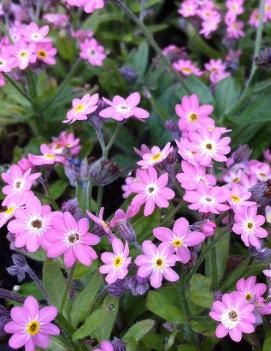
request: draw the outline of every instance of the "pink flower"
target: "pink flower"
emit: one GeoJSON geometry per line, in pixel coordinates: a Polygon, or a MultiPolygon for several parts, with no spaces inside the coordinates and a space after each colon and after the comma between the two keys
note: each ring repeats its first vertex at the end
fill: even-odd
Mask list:
{"type": "Polygon", "coordinates": [[[175,193],[170,188],[166,187],[168,183],[168,175],[169,174],[165,173],[158,178],[157,172],[154,167],[150,167],[146,170],[141,170],[137,172],[137,176],[138,180],[134,182],[129,185],[131,191],[137,194],[132,201],[132,205],[137,206],[141,206],[145,203],[144,212],[144,216],[148,216],[152,214],[156,205],[160,208],[168,208],[169,204],[168,200],[174,199],[175,193]]]}
{"type": "Polygon", "coordinates": [[[86,120],[88,119],[88,115],[92,113],[97,110],[98,106],[97,104],[99,99],[99,95],[96,93],[97,94],[89,95],[91,94],[86,94],[80,99],[77,98],[72,100],[72,108],[67,114],[67,119],[62,122],[66,123],[70,123],[69,124],[73,123],[78,120],[86,120]]]}
{"type": "Polygon", "coordinates": [[[251,193],[247,191],[241,186],[237,184],[233,184],[231,188],[228,193],[229,194],[229,198],[228,201],[230,205],[234,211],[239,211],[242,206],[243,206],[247,207],[255,204],[255,203],[251,201],[246,201],[251,197],[251,193]]]}
{"type": "Polygon", "coordinates": [[[219,162],[225,162],[227,159],[226,154],[230,153],[230,149],[229,145],[231,141],[230,137],[225,137],[221,138],[222,134],[225,133],[224,128],[215,128],[212,130],[208,130],[207,128],[203,128],[189,134],[192,145],[192,149],[196,154],[196,159],[200,165],[205,166],[211,166],[212,160],[219,162]]]}
{"type": "Polygon", "coordinates": [[[23,40],[19,40],[21,41],[16,42],[13,48],[13,54],[16,59],[16,66],[17,66],[22,70],[26,69],[31,63],[35,63],[37,59],[36,50],[36,45],[33,43],[28,43],[23,40]]]}
{"type": "Polygon", "coordinates": [[[7,196],[3,202],[4,207],[11,198],[16,199],[27,196],[31,195],[32,193],[30,189],[35,180],[42,174],[38,173],[31,174],[31,168],[25,172],[22,171],[20,167],[16,165],[12,165],[7,173],[2,173],[2,179],[8,184],[2,188],[2,192],[7,196]]]}
{"type": "Polygon", "coordinates": [[[190,247],[195,246],[199,244],[204,241],[205,237],[201,232],[194,231],[190,231],[189,226],[189,222],[184,218],[179,218],[175,223],[172,230],[165,227],[159,227],[154,229],[153,233],[156,238],[164,243],[167,243],[172,252],[175,252],[177,256],[179,261],[185,264],[189,262],[191,258],[191,254],[189,248],[190,247]]]}
{"type": "Polygon", "coordinates": [[[259,13],[258,9],[254,9],[256,10],[253,10],[251,14],[250,13],[249,23],[251,26],[257,28],[259,24],[259,13]]]}
{"type": "Polygon", "coordinates": [[[188,162],[183,160],[181,163],[181,168],[182,166],[183,173],[180,173],[176,175],[177,179],[181,184],[184,189],[189,190],[196,190],[198,186],[199,183],[203,183],[206,185],[216,185],[216,177],[210,174],[206,174],[206,168],[198,166],[194,166],[192,165],[188,162]]]}
{"type": "Polygon", "coordinates": [[[52,43],[48,42],[40,42],[42,43],[38,43],[36,47],[36,51],[37,59],[45,63],[50,65],[54,65],[56,62],[55,55],[56,57],[57,51],[52,45],[52,43]]]}
{"type": "Polygon", "coordinates": [[[270,269],[268,270],[263,270],[263,274],[270,279],[271,279],[271,263],[270,265],[270,269]]]}
{"type": "Polygon", "coordinates": [[[14,200],[12,199],[7,201],[6,205],[7,209],[5,211],[1,212],[0,213],[0,228],[2,227],[14,216],[16,209],[21,207],[25,205],[26,199],[27,198],[22,197],[22,198],[14,200]]]}
{"type": "Polygon", "coordinates": [[[80,139],[75,137],[73,133],[70,133],[66,131],[62,131],[64,132],[61,132],[58,138],[53,138],[53,142],[49,145],[54,153],[55,154],[61,154],[65,151],[69,153],[67,154],[75,155],[79,153],[81,148],[80,143],[80,139]],[[62,149],[64,148],[65,150],[62,149]]]}
{"type": "Polygon", "coordinates": [[[64,254],[64,263],[66,267],[71,267],[75,264],[77,260],[82,264],[86,266],[91,265],[92,261],[96,259],[97,255],[93,248],[89,245],[95,245],[99,243],[100,239],[99,237],[88,232],[89,226],[89,222],[86,218],[82,218],[77,222],[69,212],[63,212],[53,217],[52,222],[52,229],[47,232],[45,236],[46,239],[49,243],[47,254],[49,258],[53,258],[58,257],[64,254]]]}
{"type": "Polygon", "coordinates": [[[208,187],[200,182],[196,191],[186,191],[183,197],[184,200],[192,204],[188,206],[191,210],[196,210],[202,213],[211,213],[218,214],[225,211],[229,209],[228,205],[224,204],[228,197],[228,193],[226,192],[225,188],[217,186],[212,187],[208,187]]]}
{"type": "Polygon", "coordinates": [[[219,322],[219,323],[216,329],[216,336],[219,338],[224,338],[228,333],[232,340],[236,342],[240,342],[242,338],[242,333],[253,333],[255,329],[255,325],[256,319],[253,313],[254,308],[253,304],[248,304],[245,298],[241,294],[236,292],[233,292],[228,294],[224,294],[221,301],[215,301],[212,306],[212,310],[209,314],[211,318],[219,322]]]}
{"type": "Polygon", "coordinates": [[[47,26],[47,25],[40,28],[38,26],[36,23],[33,22],[31,23],[22,29],[22,34],[28,42],[40,43],[51,42],[51,39],[47,37],[47,36],[49,32],[49,26],[47,26]]]}
{"type": "Polygon", "coordinates": [[[214,235],[216,230],[216,224],[215,222],[210,220],[206,220],[201,224],[201,228],[202,232],[206,237],[206,238],[210,237],[214,235]]]}
{"type": "Polygon", "coordinates": [[[258,238],[265,238],[269,235],[267,231],[261,227],[265,222],[265,217],[261,215],[257,215],[257,206],[251,206],[249,207],[242,207],[239,211],[235,213],[235,222],[232,229],[235,234],[241,235],[242,240],[247,247],[251,246],[255,246],[256,248],[260,248],[261,244],[258,238]]]}
{"type": "Polygon", "coordinates": [[[184,17],[191,17],[196,15],[197,13],[198,6],[196,2],[197,1],[191,0],[187,1],[183,1],[178,11],[178,13],[184,17]]]}
{"type": "Polygon", "coordinates": [[[237,16],[241,15],[244,11],[244,7],[243,6],[244,0],[227,0],[226,2],[226,6],[228,10],[228,11],[231,15],[232,20],[235,20],[237,16]]]}
{"type": "Polygon", "coordinates": [[[256,283],[256,276],[252,276],[246,279],[244,278],[239,279],[237,283],[236,284],[236,290],[242,294],[245,298],[248,303],[255,303],[265,292],[267,288],[266,284],[260,283],[256,283]]]}
{"type": "Polygon", "coordinates": [[[185,130],[195,130],[206,126],[206,124],[210,125],[214,125],[213,120],[209,117],[213,110],[213,105],[200,105],[198,95],[194,94],[190,96],[183,96],[181,104],[177,104],[175,107],[176,114],[180,117],[179,123],[179,127],[182,131],[185,130]]]}
{"type": "Polygon", "coordinates": [[[205,38],[209,39],[210,35],[217,30],[221,21],[221,17],[219,13],[215,11],[211,11],[213,12],[210,12],[210,17],[206,18],[202,23],[200,34],[202,34],[205,38]]]}
{"type": "Polygon", "coordinates": [[[105,340],[101,342],[100,347],[94,350],[95,351],[114,351],[114,348],[112,344],[111,343],[111,342],[105,340]]]}
{"type": "Polygon", "coordinates": [[[192,62],[193,61],[180,59],[174,63],[173,64],[173,68],[185,76],[189,76],[189,75],[193,74],[196,76],[201,76],[202,74],[202,73],[197,66],[192,63],[192,62]]]}
{"type": "Polygon", "coordinates": [[[216,84],[221,80],[225,78],[230,76],[231,75],[227,72],[226,71],[226,65],[221,59],[217,59],[217,60],[212,59],[206,64],[205,65],[205,69],[210,73],[209,77],[211,82],[214,84],[216,84]]]}
{"type": "Polygon", "coordinates": [[[65,14],[55,13],[47,13],[43,15],[43,19],[49,23],[53,24],[56,27],[62,28],[66,27],[69,21],[69,17],[65,14]]]}
{"type": "Polygon", "coordinates": [[[88,0],[85,2],[84,11],[87,13],[92,13],[96,10],[98,9],[102,9],[104,6],[104,0],[88,0]]]}
{"type": "Polygon", "coordinates": [[[0,72],[8,73],[14,68],[16,64],[15,63],[15,58],[11,56],[10,50],[8,49],[9,50],[5,50],[5,52],[0,52],[0,72]]]}
{"type": "Polygon", "coordinates": [[[166,159],[173,150],[173,148],[170,143],[167,143],[165,147],[161,150],[158,146],[153,146],[150,151],[151,152],[144,153],[142,157],[143,159],[137,162],[137,163],[142,169],[146,169],[151,166],[153,166],[160,163],[166,159]]]}
{"type": "Polygon", "coordinates": [[[64,159],[63,156],[61,156],[54,154],[52,149],[47,145],[46,144],[42,144],[40,147],[40,150],[42,154],[41,156],[39,155],[28,154],[28,158],[32,165],[40,166],[43,165],[52,165],[58,162],[59,163],[63,163],[64,159]]]}
{"type": "Polygon", "coordinates": [[[24,346],[26,351],[35,351],[36,347],[44,349],[48,349],[50,340],[48,336],[56,336],[60,334],[59,328],[50,322],[56,318],[58,312],[56,307],[52,306],[47,306],[40,309],[38,302],[33,296],[28,296],[25,301],[22,307],[15,306],[11,310],[11,321],[5,325],[4,330],[8,333],[13,334],[9,340],[9,346],[14,349],[18,349],[24,346]]]}
{"type": "Polygon", "coordinates": [[[19,208],[15,210],[15,219],[9,222],[8,227],[9,232],[15,234],[15,247],[20,248],[26,247],[27,251],[31,252],[35,252],[41,247],[45,248],[46,246],[44,239],[44,236],[48,231],[51,227],[51,221],[52,215],[50,206],[46,205],[42,206],[40,200],[34,196],[32,196],[26,201],[25,208],[19,208]]]}
{"type": "Polygon", "coordinates": [[[119,279],[124,279],[128,273],[128,267],[131,262],[131,257],[128,257],[129,253],[129,247],[127,241],[124,248],[122,241],[117,238],[113,238],[112,243],[113,253],[109,252],[102,252],[101,258],[105,265],[102,265],[99,270],[103,274],[107,274],[105,279],[108,284],[112,284],[119,279]]]}
{"type": "Polygon", "coordinates": [[[176,255],[172,254],[169,248],[167,243],[162,243],[157,247],[149,240],[145,240],[142,244],[143,252],[144,254],[137,256],[135,260],[136,265],[139,267],[137,274],[139,277],[144,278],[150,277],[150,283],[153,288],[160,288],[162,284],[162,279],[164,278],[171,282],[175,282],[180,279],[178,275],[171,267],[175,266],[175,264],[177,259],[176,255]]]}
{"type": "Polygon", "coordinates": [[[127,119],[131,117],[134,117],[138,119],[145,119],[149,117],[149,113],[145,110],[137,106],[139,105],[141,98],[138,92],[131,93],[126,99],[118,95],[113,98],[112,102],[104,97],[103,101],[110,106],[102,110],[99,114],[102,118],[112,118],[118,121],[122,121],[127,119]]]}
{"type": "Polygon", "coordinates": [[[109,223],[104,220],[104,207],[102,207],[99,212],[99,215],[97,216],[88,211],[87,212],[88,215],[93,222],[97,224],[97,225],[102,231],[103,232],[111,238],[111,239],[115,237],[114,236],[111,230],[111,228],[110,223],[109,223]]]}
{"type": "Polygon", "coordinates": [[[85,39],[80,45],[80,57],[88,61],[91,65],[98,66],[102,66],[103,62],[106,57],[105,51],[104,47],[99,44],[94,38],[90,39],[85,39]]]}
{"type": "Polygon", "coordinates": [[[227,24],[227,34],[229,38],[238,39],[245,36],[245,32],[243,30],[244,26],[244,22],[240,21],[228,21],[227,24]]]}
{"type": "Polygon", "coordinates": [[[249,171],[256,176],[258,180],[264,182],[270,179],[271,177],[271,170],[270,165],[262,162],[256,161],[257,162],[250,163],[249,166],[249,171]]]}

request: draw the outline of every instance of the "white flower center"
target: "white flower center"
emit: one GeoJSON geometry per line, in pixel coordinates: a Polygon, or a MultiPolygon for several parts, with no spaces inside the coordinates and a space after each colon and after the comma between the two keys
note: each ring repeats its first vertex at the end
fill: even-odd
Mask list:
{"type": "Polygon", "coordinates": [[[153,197],[157,194],[158,190],[158,188],[157,184],[153,183],[150,183],[152,184],[148,184],[145,188],[145,191],[148,198],[153,197]]]}
{"type": "Polygon", "coordinates": [[[228,329],[232,329],[236,327],[238,325],[240,317],[238,312],[236,309],[232,308],[224,312],[221,317],[221,321],[224,326],[228,329]]]}
{"type": "Polygon", "coordinates": [[[80,243],[80,233],[77,232],[73,230],[68,232],[67,232],[64,240],[67,245],[70,246],[72,246],[76,245],[79,241],[80,243]]]}
{"type": "Polygon", "coordinates": [[[26,224],[28,231],[35,235],[41,236],[46,230],[47,226],[47,224],[43,217],[36,215],[34,216],[32,216],[28,217],[26,224]]]}

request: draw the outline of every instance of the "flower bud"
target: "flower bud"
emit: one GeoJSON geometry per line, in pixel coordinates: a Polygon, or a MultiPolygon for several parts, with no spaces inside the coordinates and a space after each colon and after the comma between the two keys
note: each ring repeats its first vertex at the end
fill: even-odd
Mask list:
{"type": "Polygon", "coordinates": [[[147,279],[138,277],[139,276],[134,276],[132,277],[128,277],[126,280],[126,286],[131,292],[133,296],[141,296],[145,294],[149,289],[150,287],[147,279]]]}
{"type": "Polygon", "coordinates": [[[203,222],[201,226],[201,228],[203,233],[206,237],[210,237],[214,235],[215,234],[216,226],[215,222],[211,221],[212,220],[208,220],[204,222],[203,222]]]}
{"type": "Polygon", "coordinates": [[[120,339],[115,337],[114,338],[112,342],[112,346],[113,344],[114,351],[126,351],[126,347],[124,342],[120,339]]]}
{"type": "Polygon", "coordinates": [[[89,166],[89,170],[88,173],[91,183],[95,186],[103,186],[107,185],[111,183],[118,178],[120,174],[119,169],[116,164],[109,160],[104,157],[101,157],[100,159],[94,162],[89,166]]]}
{"type": "Polygon", "coordinates": [[[127,289],[125,285],[125,281],[123,280],[118,280],[113,284],[111,284],[106,287],[107,292],[111,295],[115,297],[120,297],[127,289]]]}
{"type": "Polygon", "coordinates": [[[78,202],[76,198],[68,200],[62,204],[62,211],[64,212],[66,211],[71,213],[74,218],[78,221],[80,219],[84,217],[83,211],[80,208],[78,204],[78,202]]]}

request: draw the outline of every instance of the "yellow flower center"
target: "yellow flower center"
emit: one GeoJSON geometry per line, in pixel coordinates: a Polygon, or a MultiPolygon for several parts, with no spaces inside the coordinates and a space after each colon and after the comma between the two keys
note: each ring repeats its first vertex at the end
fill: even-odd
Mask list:
{"type": "Polygon", "coordinates": [[[9,215],[13,213],[15,211],[15,207],[12,207],[8,208],[5,212],[5,214],[9,215]]]}
{"type": "Polygon", "coordinates": [[[38,57],[43,59],[47,57],[47,55],[46,51],[41,49],[41,50],[38,51],[37,54],[38,57]]]}
{"type": "Polygon", "coordinates": [[[119,256],[115,257],[115,258],[113,263],[114,267],[119,268],[121,267],[123,262],[123,258],[119,256]]]}
{"type": "Polygon", "coordinates": [[[246,300],[249,301],[253,298],[253,295],[251,293],[247,293],[245,296],[246,300]]]}
{"type": "Polygon", "coordinates": [[[20,58],[24,59],[28,57],[29,56],[27,51],[21,51],[19,55],[20,57],[20,58]]]}
{"type": "Polygon", "coordinates": [[[232,182],[237,183],[241,182],[240,181],[240,179],[241,178],[237,177],[233,179],[232,182]]]}
{"type": "Polygon", "coordinates": [[[236,195],[231,195],[231,198],[233,202],[238,203],[239,203],[241,199],[239,199],[241,198],[236,195]]]}
{"type": "Polygon", "coordinates": [[[162,155],[161,156],[161,152],[158,152],[158,153],[152,156],[152,161],[159,161],[160,160],[162,155]]]}
{"type": "Polygon", "coordinates": [[[173,243],[174,248],[178,248],[182,246],[183,245],[183,241],[180,239],[175,239],[174,238],[173,243]]]}
{"type": "Polygon", "coordinates": [[[84,104],[80,104],[76,106],[75,111],[76,113],[80,113],[80,112],[84,111],[85,107],[85,105],[84,104]]]}
{"type": "Polygon", "coordinates": [[[192,70],[188,67],[184,67],[181,69],[183,73],[191,74],[192,72],[192,70]]]}
{"type": "Polygon", "coordinates": [[[196,122],[198,119],[198,115],[195,113],[191,113],[188,118],[191,122],[196,122]]]}
{"type": "Polygon", "coordinates": [[[29,335],[33,336],[38,334],[40,329],[40,326],[38,321],[36,320],[34,320],[30,322],[27,325],[26,331],[29,335]]]}
{"type": "Polygon", "coordinates": [[[155,259],[155,267],[160,269],[164,267],[164,263],[165,264],[163,259],[159,257],[155,259]]]}
{"type": "Polygon", "coordinates": [[[255,226],[254,225],[252,222],[248,222],[247,224],[247,228],[250,229],[251,229],[255,226]]]}
{"type": "Polygon", "coordinates": [[[56,156],[53,154],[46,154],[44,155],[46,159],[53,159],[51,160],[55,159],[56,156]]]}

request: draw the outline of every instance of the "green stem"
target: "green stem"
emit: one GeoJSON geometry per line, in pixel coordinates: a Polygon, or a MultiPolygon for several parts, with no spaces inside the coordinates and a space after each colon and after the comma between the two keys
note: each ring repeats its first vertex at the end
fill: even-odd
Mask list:
{"type": "Polygon", "coordinates": [[[103,186],[99,186],[98,188],[97,203],[96,215],[98,215],[100,208],[102,204],[102,201],[104,188],[103,186]]]}
{"type": "Polygon", "coordinates": [[[263,23],[265,7],[265,0],[260,0],[259,11],[259,21],[257,30],[255,43],[254,50],[253,60],[252,67],[249,78],[246,84],[245,92],[246,92],[252,80],[257,69],[257,66],[255,62],[255,58],[259,55],[261,47],[263,30],[263,23]]]}
{"type": "Polygon", "coordinates": [[[108,155],[110,150],[113,145],[113,144],[115,141],[122,127],[122,124],[118,124],[115,130],[106,147],[104,148],[103,153],[103,157],[108,158],[108,155]]]}
{"type": "Polygon", "coordinates": [[[164,56],[162,51],[154,39],[153,35],[149,31],[142,21],[130,10],[122,0],[111,0],[113,3],[126,13],[129,18],[134,22],[143,33],[146,39],[146,40],[152,48],[153,48],[160,60],[162,62],[166,69],[168,69],[172,76],[177,78],[182,85],[183,87],[186,91],[189,94],[190,90],[185,83],[181,78],[176,72],[167,58],[164,56]]]}
{"type": "Polygon", "coordinates": [[[68,274],[68,275],[64,292],[63,293],[62,300],[60,306],[60,311],[63,311],[65,306],[68,295],[69,292],[71,287],[73,276],[75,269],[76,264],[74,264],[74,265],[70,270],[68,274]]]}
{"type": "MultiPolygon", "coordinates": [[[[218,279],[217,262],[216,253],[215,244],[211,249],[211,265],[212,283],[212,291],[216,291],[218,288],[218,279]]],[[[210,242],[212,242],[216,239],[213,237],[211,239],[210,237],[210,242]]]]}
{"type": "Polygon", "coordinates": [[[5,25],[0,21],[0,29],[9,40],[12,45],[13,42],[12,38],[11,36],[5,25]]]}
{"type": "Polygon", "coordinates": [[[160,226],[163,226],[173,219],[176,213],[179,211],[183,204],[181,203],[179,204],[175,207],[174,208],[169,214],[160,224],[160,226]]]}
{"type": "Polygon", "coordinates": [[[34,98],[37,96],[36,85],[35,79],[33,75],[33,73],[31,69],[28,69],[26,72],[26,76],[29,89],[29,92],[32,100],[34,98]]]}
{"type": "Polygon", "coordinates": [[[32,104],[32,99],[25,93],[24,92],[21,88],[8,74],[4,73],[2,73],[3,75],[6,79],[8,81],[12,84],[14,88],[16,88],[17,91],[26,99],[32,104]]]}
{"type": "Polygon", "coordinates": [[[81,61],[79,57],[75,62],[70,71],[62,83],[60,84],[56,93],[48,103],[43,107],[43,111],[47,110],[55,101],[59,96],[62,92],[66,86],[70,81],[79,65],[81,61]]]}
{"type": "Polygon", "coordinates": [[[190,308],[187,297],[187,288],[183,286],[180,290],[179,288],[180,296],[180,301],[182,306],[182,310],[185,320],[184,326],[185,330],[185,339],[189,342],[195,341],[195,336],[190,324],[191,322],[192,316],[190,308]]]}

